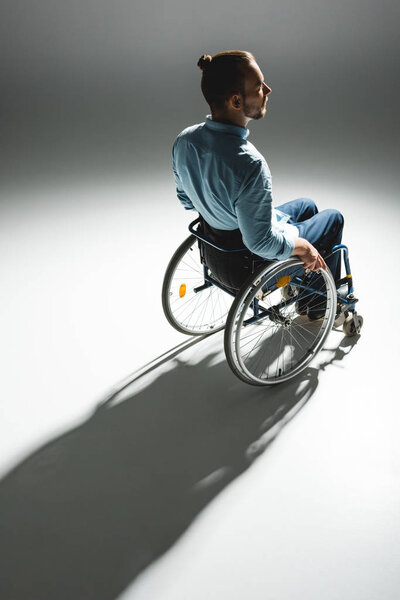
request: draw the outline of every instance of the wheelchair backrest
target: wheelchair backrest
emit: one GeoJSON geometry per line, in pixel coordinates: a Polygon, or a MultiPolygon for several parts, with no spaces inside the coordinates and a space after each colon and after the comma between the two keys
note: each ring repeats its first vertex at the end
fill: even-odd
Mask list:
{"type": "Polygon", "coordinates": [[[239,229],[227,231],[223,230],[218,230],[211,227],[201,216],[189,225],[190,232],[198,238],[201,258],[202,262],[206,265],[212,274],[212,277],[231,291],[238,291],[253,269],[255,256],[245,246],[239,229]]]}
{"type": "Polygon", "coordinates": [[[228,253],[233,252],[249,252],[249,250],[245,247],[239,230],[218,230],[207,224],[201,216],[189,224],[189,230],[193,235],[206,244],[222,252],[228,253]],[[231,247],[232,243],[239,246],[238,248],[231,247]],[[221,241],[223,246],[216,242],[216,239],[221,241]]]}

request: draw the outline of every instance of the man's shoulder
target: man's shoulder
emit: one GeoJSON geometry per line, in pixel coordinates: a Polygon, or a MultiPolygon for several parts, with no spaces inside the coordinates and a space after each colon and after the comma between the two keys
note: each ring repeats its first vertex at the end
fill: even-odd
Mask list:
{"type": "Polygon", "coordinates": [[[197,135],[203,130],[205,124],[204,123],[200,123],[189,126],[182,130],[177,136],[175,141],[185,139],[189,141],[197,135]]]}
{"type": "Polygon", "coordinates": [[[259,171],[269,172],[268,166],[264,157],[249,140],[241,138],[238,136],[215,135],[213,131],[209,131],[204,122],[186,127],[178,134],[174,142],[173,148],[173,152],[178,149],[187,151],[188,146],[196,147],[197,152],[204,148],[207,152],[211,151],[214,154],[216,161],[221,161],[234,170],[236,177],[240,179],[249,177],[252,173],[253,177],[259,171]]]}
{"type": "Polygon", "coordinates": [[[262,163],[267,163],[264,157],[256,148],[250,141],[246,140],[246,143],[242,147],[242,151],[240,155],[243,162],[247,162],[249,164],[256,164],[260,165],[262,163]]]}
{"type": "Polygon", "coordinates": [[[266,161],[262,154],[258,151],[252,143],[247,140],[240,148],[236,159],[238,169],[239,168],[244,172],[248,174],[252,173],[254,175],[258,171],[269,171],[269,169],[266,161]]]}

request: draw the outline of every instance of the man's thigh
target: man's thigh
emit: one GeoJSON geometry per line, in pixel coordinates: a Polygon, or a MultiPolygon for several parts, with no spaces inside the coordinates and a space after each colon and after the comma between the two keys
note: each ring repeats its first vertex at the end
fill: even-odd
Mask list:
{"type": "Polygon", "coordinates": [[[299,232],[299,236],[306,239],[319,250],[330,250],[334,245],[339,244],[341,240],[344,221],[341,213],[334,209],[327,209],[318,213],[306,220],[295,224],[299,232]]]}
{"type": "Polygon", "coordinates": [[[301,222],[312,217],[319,212],[313,200],[306,198],[299,198],[292,201],[288,202],[276,207],[278,209],[290,216],[290,223],[294,223],[301,222]]]}

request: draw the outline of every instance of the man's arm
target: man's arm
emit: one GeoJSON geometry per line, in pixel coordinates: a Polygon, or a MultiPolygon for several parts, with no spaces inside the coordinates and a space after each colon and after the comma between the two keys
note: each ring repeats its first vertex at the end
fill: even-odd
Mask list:
{"type": "Polygon", "coordinates": [[[245,244],[252,252],[266,259],[286,259],[296,254],[303,262],[305,267],[311,270],[326,269],[326,264],[316,249],[306,239],[298,237],[293,239],[281,232],[274,224],[272,220],[272,189],[270,172],[266,163],[261,161],[255,161],[248,170],[244,181],[239,191],[235,206],[238,223],[245,244]]]}
{"type": "Polygon", "coordinates": [[[176,139],[172,150],[172,163],[176,188],[177,197],[180,201],[186,210],[193,210],[194,207],[191,201],[183,189],[182,183],[180,178],[176,167],[175,156],[175,152],[177,141],[176,139]]]}
{"type": "Polygon", "coordinates": [[[176,186],[176,190],[177,196],[180,201],[186,210],[190,210],[194,209],[194,207],[191,201],[184,191],[178,174],[174,167],[174,175],[176,186]]]}
{"type": "Polygon", "coordinates": [[[246,167],[246,174],[240,186],[234,205],[239,227],[245,245],[254,253],[268,260],[289,258],[292,254],[294,249],[294,239],[284,234],[277,226],[272,213],[272,191],[271,176],[267,164],[260,160],[252,160],[246,167]]]}

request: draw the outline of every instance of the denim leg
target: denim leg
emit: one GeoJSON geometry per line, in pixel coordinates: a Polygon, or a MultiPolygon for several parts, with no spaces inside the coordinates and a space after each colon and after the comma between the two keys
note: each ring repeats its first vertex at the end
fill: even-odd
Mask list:
{"type": "Polygon", "coordinates": [[[276,208],[289,215],[290,217],[289,223],[301,222],[312,217],[313,216],[318,213],[317,207],[313,200],[306,198],[299,198],[292,201],[288,202],[276,207],[276,208]]]}
{"type": "MultiPolygon", "coordinates": [[[[299,231],[299,236],[308,240],[317,250],[323,254],[329,253],[332,247],[341,243],[344,220],[342,214],[338,211],[334,209],[328,209],[320,212],[305,221],[294,223],[299,231]]],[[[338,252],[326,260],[327,265],[330,269],[336,282],[340,279],[340,252],[338,252]]]]}
{"type": "MultiPolygon", "coordinates": [[[[289,223],[293,224],[299,229],[299,236],[305,238],[323,254],[329,253],[332,247],[341,243],[344,220],[342,214],[338,211],[334,209],[327,209],[319,212],[313,200],[306,198],[300,198],[275,207],[290,216],[289,223]]],[[[340,279],[340,251],[326,260],[327,265],[330,269],[336,282],[340,279]]]]}

